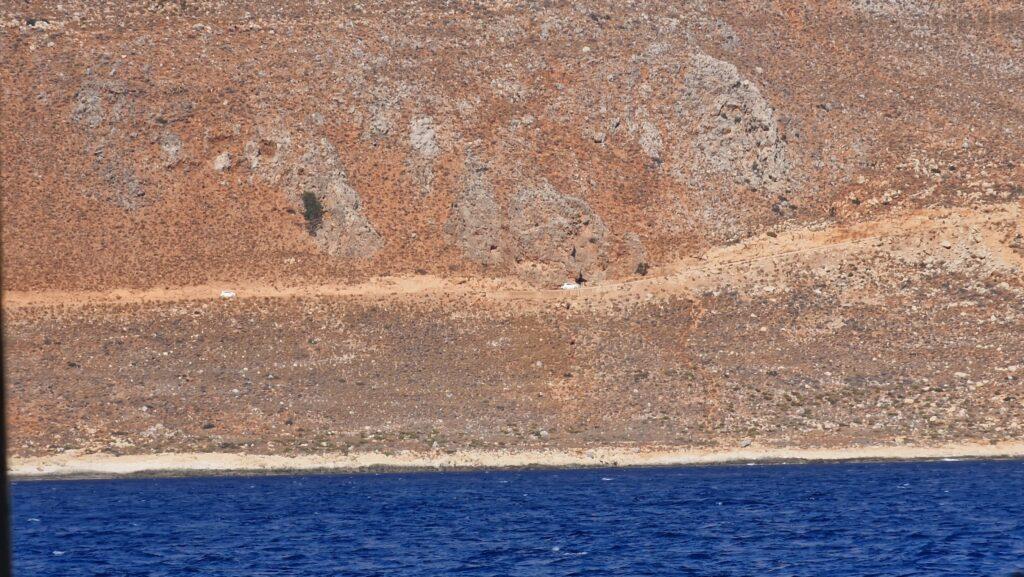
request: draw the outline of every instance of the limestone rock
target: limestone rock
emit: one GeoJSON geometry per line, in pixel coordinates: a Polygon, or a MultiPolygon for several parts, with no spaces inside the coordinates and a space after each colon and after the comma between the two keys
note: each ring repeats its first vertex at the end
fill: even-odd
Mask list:
{"type": "Polygon", "coordinates": [[[164,168],[171,168],[177,165],[181,159],[182,142],[180,137],[176,134],[172,132],[166,132],[160,135],[158,142],[161,149],[164,155],[164,168]]]}
{"type": "Polygon", "coordinates": [[[785,186],[790,168],[786,155],[786,145],[780,135],[773,108],[754,85],[740,76],[735,66],[700,53],[692,55],[684,82],[686,90],[683,100],[685,108],[696,111],[700,120],[694,146],[698,152],[697,163],[704,171],[730,179],[732,184],[770,193],[785,186]]]}
{"type": "Polygon", "coordinates": [[[280,187],[295,206],[303,206],[303,195],[312,195],[322,212],[315,225],[309,229],[317,244],[330,255],[351,258],[370,258],[383,246],[384,240],[364,214],[360,194],[348,184],[347,174],[335,148],[326,138],[306,135],[297,138],[282,129],[270,129],[264,131],[258,140],[249,142],[245,147],[247,160],[258,176],[280,187]]]}
{"type": "Polygon", "coordinates": [[[779,128],[774,109],[757,87],[741,76],[734,64],[697,52],[689,58],[684,78],[684,92],[675,104],[677,140],[683,144],[674,151],[672,174],[688,191],[687,206],[695,225],[710,232],[709,240],[722,242],[742,237],[752,223],[765,220],[771,213],[772,204],[793,186],[795,173],[782,132],[779,128]]]}
{"type": "Polygon", "coordinates": [[[436,131],[433,119],[429,117],[421,117],[411,121],[409,136],[410,144],[417,153],[426,158],[434,158],[440,153],[440,149],[437,143],[436,131]]]}
{"type": "Polygon", "coordinates": [[[537,277],[542,282],[559,282],[567,278],[578,278],[584,281],[603,279],[608,264],[606,246],[607,229],[599,216],[581,199],[560,193],[546,181],[534,185],[521,187],[512,198],[508,211],[513,254],[518,263],[526,261],[540,265],[537,277]]]}
{"type": "Polygon", "coordinates": [[[212,165],[213,169],[218,172],[228,170],[233,166],[232,158],[230,152],[224,151],[214,158],[212,165]]]}
{"type": "Polygon", "coordinates": [[[474,164],[471,160],[467,165],[466,183],[463,189],[452,205],[451,212],[445,225],[445,232],[457,246],[459,246],[469,260],[486,265],[495,265],[504,261],[500,250],[503,219],[500,206],[496,200],[493,187],[487,177],[487,167],[474,164]]]}

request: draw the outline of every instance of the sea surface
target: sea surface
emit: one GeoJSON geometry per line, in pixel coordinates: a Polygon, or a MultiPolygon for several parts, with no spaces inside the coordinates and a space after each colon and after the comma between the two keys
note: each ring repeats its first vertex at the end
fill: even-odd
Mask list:
{"type": "Polygon", "coordinates": [[[964,461],[944,462],[731,466],[672,468],[141,479],[127,480],[22,481],[12,484],[15,570],[17,576],[322,576],[403,576],[692,575],[727,576],[958,575],[1011,576],[1024,571],[1024,461],[964,461]]]}

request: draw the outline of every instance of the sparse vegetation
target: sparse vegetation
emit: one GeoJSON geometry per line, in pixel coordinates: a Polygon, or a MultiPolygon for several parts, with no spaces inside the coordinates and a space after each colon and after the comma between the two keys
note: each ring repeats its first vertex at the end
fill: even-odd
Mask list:
{"type": "Polygon", "coordinates": [[[319,198],[313,193],[308,191],[302,194],[302,198],[304,209],[304,215],[307,225],[307,229],[310,235],[316,235],[323,223],[324,210],[319,198]]]}

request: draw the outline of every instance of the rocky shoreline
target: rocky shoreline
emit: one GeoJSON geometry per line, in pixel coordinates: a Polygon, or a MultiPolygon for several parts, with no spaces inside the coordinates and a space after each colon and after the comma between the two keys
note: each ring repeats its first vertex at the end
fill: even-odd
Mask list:
{"type": "Polygon", "coordinates": [[[1024,442],[987,444],[971,443],[934,446],[876,446],[835,448],[791,448],[750,446],[738,449],[712,451],[658,447],[644,448],[600,448],[569,450],[504,451],[455,451],[451,453],[423,452],[328,454],[294,456],[217,453],[130,455],[90,454],[78,453],[36,458],[13,458],[9,465],[9,474],[14,480],[51,479],[228,475],[249,475],[381,472],[490,470],[535,468],[568,468],[641,467],[834,462],[906,461],[911,460],[1024,458],[1024,442]]]}

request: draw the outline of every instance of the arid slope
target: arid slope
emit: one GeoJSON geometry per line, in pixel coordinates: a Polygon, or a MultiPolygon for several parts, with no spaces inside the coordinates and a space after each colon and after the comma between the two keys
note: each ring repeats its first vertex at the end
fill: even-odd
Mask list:
{"type": "Polygon", "coordinates": [[[5,359],[13,453],[24,456],[88,453],[218,452],[281,453],[628,448],[835,447],[1017,442],[1024,431],[1024,8],[1017,2],[919,2],[911,0],[839,0],[828,2],[461,3],[35,2],[0,4],[2,111],[0,122],[5,359]]]}

